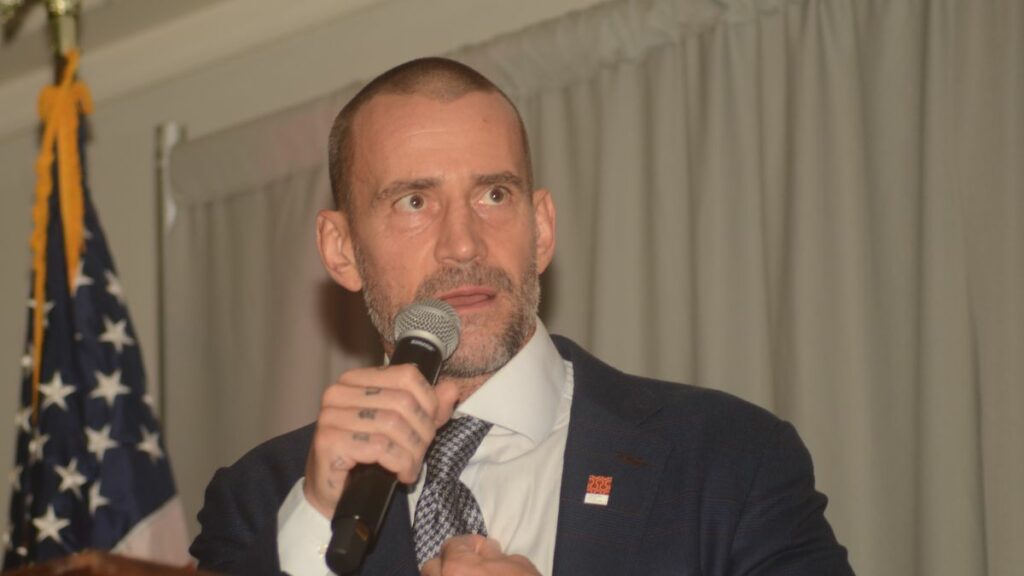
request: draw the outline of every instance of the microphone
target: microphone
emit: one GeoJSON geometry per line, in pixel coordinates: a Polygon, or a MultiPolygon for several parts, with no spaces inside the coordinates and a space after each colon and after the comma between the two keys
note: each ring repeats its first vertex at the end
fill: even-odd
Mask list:
{"type": "MultiPolygon", "coordinates": [[[[398,480],[395,475],[378,464],[359,464],[350,471],[347,482],[332,519],[332,537],[325,555],[328,567],[337,575],[353,574],[360,566],[366,553],[375,541],[398,480]]],[[[450,305],[440,300],[429,299],[413,303],[400,311],[395,320],[395,348],[390,365],[413,363],[432,386],[436,383],[442,363],[450,357],[459,343],[460,323],[458,315],[450,305]]]]}

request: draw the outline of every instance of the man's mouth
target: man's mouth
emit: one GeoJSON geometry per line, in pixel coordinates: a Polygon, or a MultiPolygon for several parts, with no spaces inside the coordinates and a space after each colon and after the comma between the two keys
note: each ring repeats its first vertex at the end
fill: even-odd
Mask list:
{"type": "Polygon", "coordinates": [[[485,307],[495,300],[496,295],[496,291],[490,288],[477,286],[471,287],[464,287],[437,295],[436,297],[446,302],[459,312],[466,312],[485,307]]]}

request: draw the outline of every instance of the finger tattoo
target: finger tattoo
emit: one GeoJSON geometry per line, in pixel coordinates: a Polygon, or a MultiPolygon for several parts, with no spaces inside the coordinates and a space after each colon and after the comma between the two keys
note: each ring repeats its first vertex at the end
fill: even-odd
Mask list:
{"type": "Polygon", "coordinates": [[[365,389],[364,394],[366,396],[372,396],[377,395],[381,393],[382,389],[378,387],[371,387],[365,389]]]}
{"type": "Polygon", "coordinates": [[[367,408],[359,410],[358,414],[358,418],[366,420],[371,420],[375,419],[377,411],[376,409],[370,409],[367,408]]]}
{"type": "Polygon", "coordinates": [[[352,434],[353,440],[363,442],[368,442],[371,436],[367,433],[361,432],[356,432],[352,434]]]}
{"type": "Polygon", "coordinates": [[[330,466],[331,470],[337,471],[346,469],[346,465],[345,459],[339,456],[335,458],[332,462],[330,466]]]}
{"type": "Polygon", "coordinates": [[[426,421],[431,419],[426,412],[421,406],[417,405],[415,410],[415,414],[422,420],[426,421]]]}

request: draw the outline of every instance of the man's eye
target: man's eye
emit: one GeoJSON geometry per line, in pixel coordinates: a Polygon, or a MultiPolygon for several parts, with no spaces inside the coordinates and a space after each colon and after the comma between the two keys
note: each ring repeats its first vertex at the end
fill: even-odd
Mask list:
{"type": "Polygon", "coordinates": [[[497,205],[508,201],[511,194],[507,188],[503,186],[495,186],[487,191],[483,198],[483,203],[491,205],[497,205]]]}
{"type": "Polygon", "coordinates": [[[398,209],[403,211],[412,212],[421,210],[425,204],[425,200],[421,195],[415,194],[410,194],[399,199],[395,204],[398,209]]]}

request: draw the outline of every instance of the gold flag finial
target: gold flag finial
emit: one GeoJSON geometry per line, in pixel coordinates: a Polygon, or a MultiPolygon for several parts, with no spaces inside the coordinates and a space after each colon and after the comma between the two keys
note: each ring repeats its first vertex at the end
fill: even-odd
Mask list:
{"type": "Polygon", "coordinates": [[[43,4],[47,9],[51,43],[56,63],[54,84],[59,84],[66,61],[66,55],[79,48],[79,18],[83,0],[0,0],[0,21],[3,25],[4,37],[6,41],[15,35],[26,12],[35,5],[43,4]]]}

